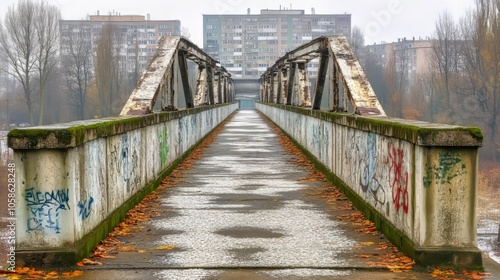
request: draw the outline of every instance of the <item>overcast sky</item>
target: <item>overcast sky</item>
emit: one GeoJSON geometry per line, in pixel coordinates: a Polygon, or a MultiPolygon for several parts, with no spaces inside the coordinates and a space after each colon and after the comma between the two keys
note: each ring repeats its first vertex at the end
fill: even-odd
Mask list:
{"type": "MultiPolygon", "coordinates": [[[[259,14],[261,9],[279,9],[279,6],[296,9],[304,9],[307,14],[311,14],[311,8],[315,9],[316,14],[352,14],[352,25],[358,26],[364,30],[367,44],[378,43],[383,41],[390,42],[397,41],[398,38],[426,37],[432,35],[435,22],[439,14],[447,10],[457,19],[463,15],[467,9],[473,5],[474,0],[344,0],[331,1],[321,0],[290,0],[286,1],[260,0],[245,1],[241,0],[207,0],[201,1],[178,0],[174,1],[166,0],[139,0],[135,1],[125,0],[48,0],[48,2],[57,6],[61,9],[63,19],[72,20],[85,19],[87,15],[95,14],[99,10],[101,15],[114,11],[123,15],[128,14],[145,15],[149,13],[154,20],[176,19],[181,21],[181,25],[188,28],[191,35],[191,40],[201,47],[203,38],[202,19],[202,14],[246,14],[249,7],[252,14],[259,14]]],[[[0,11],[0,18],[4,18],[7,8],[18,2],[16,0],[1,0],[0,11]]]]}

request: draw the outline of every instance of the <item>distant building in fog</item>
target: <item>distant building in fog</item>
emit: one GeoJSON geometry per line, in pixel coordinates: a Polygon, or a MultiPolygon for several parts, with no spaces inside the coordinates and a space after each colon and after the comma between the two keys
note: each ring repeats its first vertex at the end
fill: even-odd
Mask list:
{"type": "Polygon", "coordinates": [[[364,47],[359,55],[363,64],[369,59],[373,63],[377,64],[385,69],[388,67],[389,63],[394,63],[395,70],[403,79],[404,90],[408,92],[412,82],[419,76],[417,75],[428,71],[428,63],[429,56],[432,51],[433,40],[422,40],[413,38],[409,40],[402,38],[397,42],[368,45],[364,47]]]}
{"type": "Polygon", "coordinates": [[[181,24],[179,20],[150,20],[149,13],[147,17],[139,15],[119,15],[117,14],[103,15],[90,15],[87,20],[60,20],[61,36],[61,46],[63,56],[67,47],[68,40],[65,40],[70,34],[82,31],[88,33],[88,37],[91,41],[95,49],[101,33],[102,28],[105,24],[109,23],[112,27],[115,43],[119,50],[118,55],[120,60],[129,72],[135,71],[137,64],[139,73],[143,71],[154,54],[156,49],[159,38],[164,35],[181,35],[181,24]]]}
{"type": "MultiPolygon", "coordinates": [[[[335,35],[344,35],[350,38],[351,26],[351,14],[316,14],[312,8],[312,14],[305,14],[304,10],[290,10],[280,8],[280,10],[261,10],[259,14],[250,14],[250,10],[245,14],[219,15],[203,15],[203,47],[205,51],[221,62],[222,65],[236,77],[251,78],[258,78],[266,69],[274,64],[277,59],[298,46],[320,36],[335,35]]],[[[308,69],[311,75],[316,75],[318,70],[318,62],[311,62],[308,69]]]]}

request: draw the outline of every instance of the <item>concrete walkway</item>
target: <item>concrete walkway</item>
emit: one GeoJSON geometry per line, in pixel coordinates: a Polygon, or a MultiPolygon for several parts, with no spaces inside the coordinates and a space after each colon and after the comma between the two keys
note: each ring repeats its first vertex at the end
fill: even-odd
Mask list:
{"type": "Polygon", "coordinates": [[[333,279],[433,279],[428,273],[420,272],[390,273],[383,265],[372,265],[361,256],[379,254],[372,248],[381,242],[386,242],[383,236],[356,232],[350,222],[338,220],[338,216],[348,214],[350,210],[333,209],[320,198],[309,193],[322,187],[322,183],[305,180],[311,170],[296,163],[296,157],[284,151],[275,132],[268,126],[255,110],[238,112],[203,154],[203,158],[195,163],[179,183],[160,192],[162,216],[140,225],[142,229],[120,240],[136,247],[135,251],[118,253],[115,259],[106,259],[101,266],[84,266],[84,279],[333,279]],[[170,246],[170,250],[156,250],[161,246],[170,246]]]}

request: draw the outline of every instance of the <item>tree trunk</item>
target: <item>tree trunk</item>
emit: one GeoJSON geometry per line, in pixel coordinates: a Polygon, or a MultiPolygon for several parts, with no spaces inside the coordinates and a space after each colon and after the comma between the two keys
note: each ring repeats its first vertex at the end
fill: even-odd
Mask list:
{"type": "Polygon", "coordinates": [[[40,100],[40,107],[39,118],[38,125],[43,125],[44,109],[44,93],[43,86],[44,85],[40,84],[39,96],[40,100]]]}

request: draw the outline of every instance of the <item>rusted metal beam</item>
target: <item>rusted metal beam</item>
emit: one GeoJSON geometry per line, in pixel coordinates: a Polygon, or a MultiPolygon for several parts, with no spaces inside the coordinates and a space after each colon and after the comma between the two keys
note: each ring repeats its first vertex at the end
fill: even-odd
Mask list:
{"type": "Polygon", "coordinates": [[[222,80],[224,79],[223,75],[219,74],[218,73],[217,86],[217,103],[220,104],[222,103],[222,87],[223,85],[222,80]]]}
{"type": "Polygon", "coordinates": [[[316,85],[314,97],[313,108],[311,109],[315,110],[319,110],[321,107],[321,103],[323,95],[324,87],[327,75],[328,66],[329,58],[329,53],[324,51],[321,55],[320,60],[316,85]]]}
{"type": "Polygon", "coordinates": [[[305,62],[301,62],[297,64],[298,66],[298,87],[299,99],[299,103],[298,105],[302,107],[310,107],[311,105],[310,90],[310,83],[308,77],[306,64],[305,62]]]}
{"type": "MultiPolygon", "coordinates": [[[[322,96],[326,80],[328,80],[327,75],[334,75],[330,78],[331,82],[328,87],[329,91],[329,96],[333,96],[333,109],[339,109],[339,101],[349,100],[349,108],[357,114],[364,115],[376,115],[385,116],[385,113],[359,63],[348,43],[347,39],[343,36],[330,36],[317,38],[308,43],[304,44],[289,52],[281,58],[262,75],[265,77],[271,73],[276,73],[282,69],[290,65],[287,82],[286,105],[311,106],[309,83],[307,75],[303,69],[296,70],[297,64],[301,65],[322,54],[317,85],[315,91],[315,97],[312,108],[316,110],[320,109],[322,96]],[[326,51],[333,60],[333,73],[327,71],[328,67],[321,67],[322,64],[328,65],[330,60],[322,56],[326,51]],[[343,91],[345,95],[340,96],[343,91]]],[[[346,107],[347,103],[343,106],[346,107]]]]}
{"type": "Polygon", "coordinates": [[[282,68],[282,72],[281,70],[282,76],[281,90],[282,94],[282,100],[281,104],[287,104],[288,96],[288,77],[289,69],[287,68],[282,68]]]}
{"type": "Polygon", "coordinates": [[[125,105],[120,115],[139,115],[151,113],[159,95],[161,96],[162,109],[167,110],[175,109],[177,105],[177,95],[178,87],[177,82],[179,73],[180,73],[186,100],[187,107],[191,107],[209,102],[213,104],[214,100],[213,94],[214,90],[213,77],[212,80],[205,78],[206,84],[198,84],[202,80],[200,74],[197,80],[196,101],[194,100],[192,91],[188,83],[187,59],[194,61],[199,65],[205,65],[214,71],[224,73],[230,81],[230,75],[224,67],[218,65],[218,62],[211,57],[196,45],[185,38],[178,36],[164,36],[159,40],[157,51],[151,61],[125,105]],[[204,92],[212,93],[211,98],[206,98],[204,92]]]}
{"type": "Polygon", "coordinates": [[[183,88],[186,103],[186,107],[189,108],[193,108],[194,106],[194,101],[192,91],[189,82],[188,69],[187,60],[186,56],[187,52],[182,50],[178,50],[178,57],[179,69],[181,77],[183,88]]]}
{"type": "Polygon", "coordinates": [[[224,98],[223,102],[226,103],[228,99],[229,87],[228,79],[226,78],[224,78],[224,98]]]}
{"type": "Polygon", "coordinates": [[[208,92],[209,102],[211,105],[215,104],[214,95],[214,85],[213,81],[214,79],[213,70],[212,66],[208,65],[207,66],[207,78],[208,92]]]}
{"type": "Polygon", "coordinates": [[[291,62],[290,65],[290,67],[288,71],[289,73],[288,85],[287,94],[287,98],[286,105],[292,105],[293,99],[292,101],[293,97],[295,84],[295,75],[297,68],[297,64],[293,62],[291,62]]]}
{"type": "Polygon", "coordinates": [[[328,38],[329,44],[335,58],[335,62],[337,65],[341,74],[342,79],[347,88],[347,95],[354,109],[356,114],[381,115],[386,115],[378,100],[359,62],[350,47],[347,38],[340,36],[333,36],[328,38]]]}
{"type": "Polygon", "coordinates": [[[196,87],[195,102],[195,106],[199,106],[204,104],[206,101],[206,89],[207,85],[206,68],[204,64],[199,64],[198,67],[198,74],[196,87]]]}
{"type": "Polygon", "coordinates": [[[283,78],[283,74],[280,68],[277,73],[277,79],[278,79],[277,83],[276,102],[277,104],[281,104],[282,103],[281,98],[282,100],[283,90],[282,86],[283,78]]]}
{"type": "Polygon", "coordinates": [[[271,73],[269,76],[270,90],[269,102],[276,103],[275,100],[275,95],[276,97],[275,90],[275,73],[271,73]]]}
{"type": "Polygon", "coordinates": [[[331,66],[332,68],[332,81],[331,85],[333,90],[333,105],[330,109],[334,110],[339,108],[340,85],[339,82],[340,78],[339,76],[339,72],[337,68],[337,65],[333,63],[333,58],[331,58],[332,60],[331,66]]]}
{"type": "Polygon", "coordinates": [[[178,45],[180,41],[180,37],[163,37],[158,44],[157,52],[144,73],[121,112],[120,115],[138,115],[150,113],[159,94],[159,85],[164,78],[169,75],[172,68],[178,45]]]}

